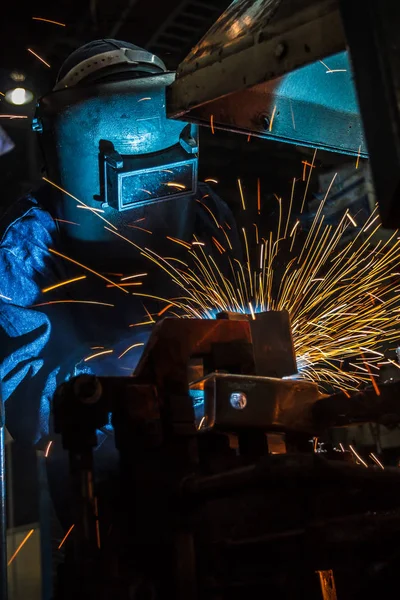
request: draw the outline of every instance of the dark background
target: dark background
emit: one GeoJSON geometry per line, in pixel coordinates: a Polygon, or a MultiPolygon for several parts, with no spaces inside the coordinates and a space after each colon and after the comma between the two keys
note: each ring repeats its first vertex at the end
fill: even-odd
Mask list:
{"type": "MultiPolygon", "coordinates": [[[[0,29],[0,93],[19,85],[31,90],[36,98],[52,88],[59,68],[70,52],[88,41],[104,37],[112,37],[132,42],[148,49],[161,57],[170,69],[175,69],[228,5],[230,0],[70,0],[38,0],[25,7],[21,2],[8,3],[2,9],[0,29]],[[50,64],[50,69],[27,51],[29,47],[50,64]],[[32,17],[39,17],[64,23],[64,27],[36,20],[32,17]],[[17,83],[11,78],[13,73],[23,73],[25,82],[17,83]]],[[[312,152],[308,149],[252,138],[248,142],[245,136],[217,131],[212,135],[209,127],[202,127],[201,135],[200,178],[214,177],[219,181],[218,192],[234,209],[241,205],[236,179],[240,177],[249,203],[255,202],[256,178],[262,179],[263,203],[267,203],[273,192],[287,198],[290,192],[293,177],[301,177],[303,166],[301,161],[308,158],[312,152]]],[[[0,122],[15,144],[15,149],[0,158],[1,191],[0,200],[0,214],[17,197],[40,184],[41,157],[37,149],[35,134],[30,130],[30,121],[34,111],[35,101],[23,107],[12,107],[0,94],[0,114],[29,115],[27,119],[0,118],[0,122]]],[[[319,151],[317,163],[319,170],[350,159],[319,151]]],[[[318,189],[318,176],[313,176],[311,192],[318,189]]]]}

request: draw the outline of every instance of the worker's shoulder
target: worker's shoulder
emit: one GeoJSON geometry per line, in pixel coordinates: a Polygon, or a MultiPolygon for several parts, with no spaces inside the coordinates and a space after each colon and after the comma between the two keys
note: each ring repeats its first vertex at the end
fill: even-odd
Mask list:
{"type": "Polygon", "coordinates": [[[13,244],[20,243],[32,243],[36,244],[45,237],[51,238],[53,233],[56,229],[56,225],[53,218],[48,211],[44,209],[40,201],[41,194],[39,193],[34,196],[29,193],[12,204],[9,208],[0,218],[0,247],[6,244],[11,240],[13,244]]]}

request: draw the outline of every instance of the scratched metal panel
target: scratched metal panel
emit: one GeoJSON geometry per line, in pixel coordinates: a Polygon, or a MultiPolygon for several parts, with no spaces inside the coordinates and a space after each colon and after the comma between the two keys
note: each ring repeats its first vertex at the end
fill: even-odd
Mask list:
{"type": "Polygon", "coordinates": [[[366,157],[367,153],[350,64],[347,56],[339,11],[335,0],[235,0],[179,67],[177,76],[168,93],[168,110],[169,116],[208,125],[213,127],[285,142],[366,157]]]}

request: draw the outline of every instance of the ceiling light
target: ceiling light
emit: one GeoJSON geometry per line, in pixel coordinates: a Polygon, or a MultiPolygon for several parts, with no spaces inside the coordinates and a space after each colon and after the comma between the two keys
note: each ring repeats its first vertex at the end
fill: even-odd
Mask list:
{"type": "Polygon", "coordinates": [[[27,104],[31,102],[33,98],[33,93],[25,88],[18,87],[11,90],[8,90],[5,94],[5,99],[11,104],[19,106],[27,104]]]}

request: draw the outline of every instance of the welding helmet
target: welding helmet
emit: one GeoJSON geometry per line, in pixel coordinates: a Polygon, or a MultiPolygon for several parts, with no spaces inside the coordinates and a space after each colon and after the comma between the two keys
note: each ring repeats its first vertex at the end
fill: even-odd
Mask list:
{"type": "Polygon", "coordinates": [[[104,214],[104,218],[113,223],[121,222],[136,209],[152,206],[169,199],[184,199],[195,193],[197,180],[198,134],[196,126],[166,118],[166,88],[174,81],[175,73],[168,72],[164,64],[157,56],[132,44],[116,40],[98,40],[87,44],[72,53],[62,66],[53,91],[41,98],[38,104],[33,126],[40,134],[40,143],[45,159],[46,177],[63,190],[60,214],[64,221],[76,222],[79,214],[79,223],[88,227],[71,228],[69,234],[89,240],[99,240],[104,232],[104,222],[93,218],[93,211],[76,209],[83,204],[104,214]]]}

